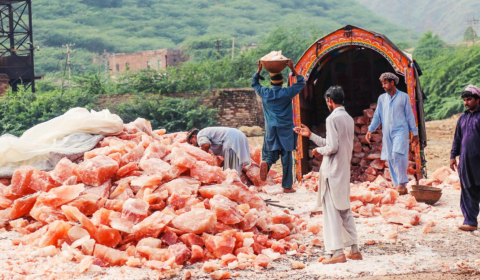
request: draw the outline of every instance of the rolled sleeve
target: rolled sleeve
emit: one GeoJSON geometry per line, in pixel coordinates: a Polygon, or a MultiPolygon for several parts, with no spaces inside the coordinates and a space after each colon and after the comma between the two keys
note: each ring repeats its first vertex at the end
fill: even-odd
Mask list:
{"type": "Polygon", "coordinates": [[[326,145],[326,140],[323,138],[313,133],[312,133],[310,137],[310,140],[316,144],[317,146],[322,147],[326,145]]]}

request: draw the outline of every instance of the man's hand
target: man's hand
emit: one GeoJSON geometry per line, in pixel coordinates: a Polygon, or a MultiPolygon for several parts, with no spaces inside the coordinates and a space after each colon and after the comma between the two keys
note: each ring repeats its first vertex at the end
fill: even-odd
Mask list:
{"type": "Polygon", "coordinates": [[[311,133],[310,129],[306,126],[302,124],[301,123],[301,127],[296,127],[292,129],[299,135],[304,136],[309,138],[311,137],[311,133]]]}
{"type": "Polygon", "coordinates": [[[209,144],[205,144],[201,146],[201,149],[206,152],[208,152],[210,148],[210,145],[209,144]]]}
{"type": "Polygon", "coordinates": [[[260,60],[258,60],[257,63],[258,68],[257,72],[259,75],[263,67],[260,60]]]}
{"type": "Polygon", "coordinates": [[[317,151],[316,147],[315,149],[313,149],[312,153],[314,157],[320,156],[321,154],[317,151]]]}
{"type": "Polygon", "coordinates": [[[450,161],[450,168],[454,171],[458,170],[457,169],[457,162],[455,158],[452,158],[450,161]]]}
{"type": "Polygon", "coordinates": [[[417,136],[413,136],[412,139],[412,143],[415,145],[419,143],[419,137],[417,136]]]}
{"type": "Polygon", "coordinates": [[[293,61],[294,60],[290,59],[287,61],[287,65],[293,72],[294,66],[293,65],[293,61]]]}
{"type": "Polygon", "coordinates": [[[370,145],[371,141],[370,143],[372,133],[369,131],[368,131],[366,135],[366,140],[370,145]]]}

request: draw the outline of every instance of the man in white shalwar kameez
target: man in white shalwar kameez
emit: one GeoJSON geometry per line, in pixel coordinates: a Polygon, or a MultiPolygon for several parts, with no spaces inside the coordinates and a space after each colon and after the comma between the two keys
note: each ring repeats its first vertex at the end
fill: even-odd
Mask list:
{"type": "Polygon", "coordinates": [[[361,260],[362,256],[358,248],[358,243],[356,229],[354,219],[350,207],[350,175],[351,161],[354,138],[354,122],[352,118],[345,110],[343,106],[344,97],[344,93],[342,88],[338,86],[333,86],[326,92],[325,97],[328,107],[331,112],[330,116],[326,120],[326,139],[312,133],[307,127],[302,124],[302,128],[293,129],[300,135],[308,137],[320,148],[313,149],[314,154],[319,154],[323,155],[323,159],[319,174],[319,182],[317,206],[323,208],[323,229],[325,248],[328,256],[323,262],[323,264],[345,263],[347,258],[355,260],[361,260]],[[347,247],[351,247],[351,252],[345,256],[343,249],[347,247]]]}

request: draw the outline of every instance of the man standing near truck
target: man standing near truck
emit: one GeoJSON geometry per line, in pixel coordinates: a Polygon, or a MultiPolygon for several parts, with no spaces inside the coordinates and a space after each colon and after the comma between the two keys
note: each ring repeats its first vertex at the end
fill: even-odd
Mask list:
{"type": "Polygon", "coordinates": [[[302,91],[305,85],[304,77],[298,74],[293,65],[293,61],[291,59],[286,63],[296,77],[297,82],[291,86],[286,88],[282,88],[283,82],[283,75],[280,73],[270,73],[271,88],[263,87],[259,82],[260,79],[265,80],[260,74],[263,65],[258,60],[258,70],[253,76],[251,85],[255,90],[257,94],[261,97],[264,111],[265,125],[265,130],[264,143],[262,151],[262,160],[260,168],[260,179],[265,180],[272,165],[281,157],[283,172],[282,185],[284,192],[288,193],[295,192],[293,189],[293,159],[292,152],[295,148],[296,144],[296,135],[293,129],[295,126],[293,120],[292,98],[302,91]]]}
{"type": "Polygon", "coordinates": [[[452,170],[457,169],[457,164],[456,157],[459,156],[458,172],[461,185],[461,199],[460,204],[464,219],[464,224],[458,228],[464,231],[473,231],[477,230],[478,224],[477,218],[479,213],[480,193],[480,174],[479,170],[480,162],[480,88],[469,84],[462,94],[466,111],[462,114],[458,120],[453,143],[451,153],[451,157],[450,166],[452,170]]]}
{"type": "Polygon", "coordinates": [[[388,72],[381,75],[380,80],[386,93],[379,96],[376,109],[371,124],[368,129],[366,139],[370,144],[371,135],[378,127],[381,123],[383,133],[381,159],[387,161],[390,171],[393,183],[400,195],[409,193],[405,185],[409,182],[407,175],[407,171],[409,158],[409,132],[413,133],[412,143],[418,143],[418,131],[412,109],[409,96],[396,88],[400,78],[394,74],[388,72]]]}

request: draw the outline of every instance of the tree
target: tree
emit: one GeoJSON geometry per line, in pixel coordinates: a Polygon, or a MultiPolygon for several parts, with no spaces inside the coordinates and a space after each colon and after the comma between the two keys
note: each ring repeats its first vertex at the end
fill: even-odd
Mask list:
{"type": "Polygon", "coordinates": [[[444,49],[446,49],[446,43],[437,35],[433,35],[432,31],[428,31],[418,40],[418,45],[413,54],[415,58],[419,61],[425,60],[423,61],[429,60],[443,53],[444,49]]]}
{"type": "Polygon", "coordinates": [[[463,39],[465,42],[474,41],[475,37],[476,37],[476,33],[472,26],[468,26],[465,31],[463,35],[463,39]]]}
{"type": "Polygon", "coordinates": [[[103,8],[115,8],[122,7],[123,5],[123,1],[125,0],[100,0],[102,1],[96,0],[83,0],[82,2],[86,4],[86,5],[98,7],[103,8]]]}

